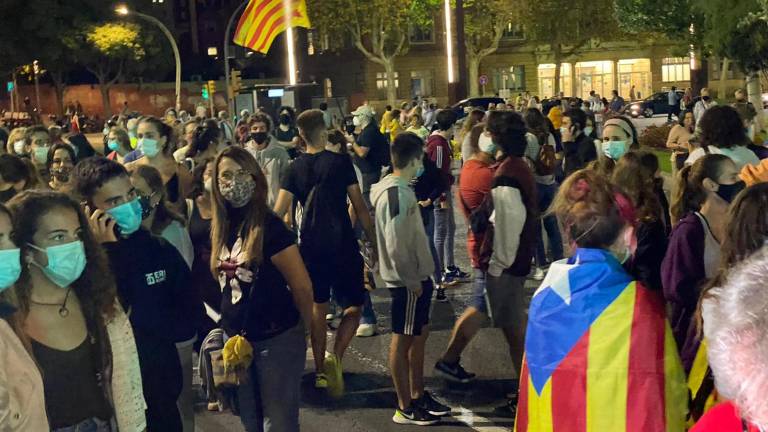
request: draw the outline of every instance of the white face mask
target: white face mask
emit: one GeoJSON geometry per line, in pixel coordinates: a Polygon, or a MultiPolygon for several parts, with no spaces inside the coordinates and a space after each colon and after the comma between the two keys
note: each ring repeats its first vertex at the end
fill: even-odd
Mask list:
{"type": "Polygon", "coordinates": [[[18,140],[14,143],[13,148],[14,146],[14,152],[19,155],[23,154],[24,153],[25,145],[25,141],[23,140],[18,140]]]}
{"type": "Polygon", "coordinates": [[[481,151],[490,155],[495,155],[497,150],[497,146],[490,135],[484,132],[480,135],[479,139],[478,146],[481,151]]]}
{"type": "Polygon", "coordinates": [[[204,191],[210,193],[212,192],[212,178],[209,178],[205,180],[203,185],[204,187],[204,191]]]}
{"type": "Polygon", "coordinates": [[[356,128],[357,127],[361,126],[362,122],[362,120],[359,116],[355,116],[354,118],[353,116],[353,124],[356,128]]]}

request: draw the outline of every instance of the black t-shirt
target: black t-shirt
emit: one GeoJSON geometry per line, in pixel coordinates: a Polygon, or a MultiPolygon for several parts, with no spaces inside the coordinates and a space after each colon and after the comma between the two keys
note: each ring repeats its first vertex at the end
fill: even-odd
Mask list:
{"type": "MultiPolygon", "coordinates": [[[[222,292],[221,307],[223,328],[229,336],[239,334],[245,324],[246,338],[253,341],[268,339],[296,326],[299,321],[299,315],[285,279],[271,261],[272,256],[295,244],[295,236],[276,215],[270,212],[266,215],[263,228],[263,262],[259,268],[255,263],[248,265],[244,263],[245,253],[241,248],[245,240],[237,233],[232,234],[219,255],[219,282],[222,292]],[[246,307],[250,308],[248,322],[244,324],[246,307]],[[251,297],[251,289],[256,289],[251,297]]],[[[233,226],[238,224],[233,220],[233,226]]]]}
{"type": "Polygon", "coordinates": [[[304,206],[310,192],[315,185],[321,182],[325,183],[325,187],[330,192],[327,196],[331,202],[326,204],[333,210],[333,215],[341,221],[344,228],[342,244],[349,245],[349,249],[342,251],[328,251],[340,253],[358,252],[355,235],[347,209],[347,188],[351,185],[358,184],[354,167],[348,155],[334,153],[327,150],[313,154],[305,153],[298,157],[288,168],[282,182],[282,188],[291,193],[304,206]]]}
{"type": "Polygon", "coordinates": [[[362,131],[357,140],[358,145],[362,147],[366,147],[370,150],[364,159],[355,154],[353,157],[355,163],[362,173],[369,173],[380,172],[382,165],[378,157],[377,153],[383,149],[389,150],[386,139],[374,122],[370,122],[362,131]]]}

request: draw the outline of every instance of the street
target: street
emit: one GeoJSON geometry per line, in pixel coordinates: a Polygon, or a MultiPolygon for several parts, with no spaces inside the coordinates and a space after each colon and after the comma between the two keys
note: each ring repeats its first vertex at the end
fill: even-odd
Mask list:
{"type": "MultiPolygon", "coordinates": [[[[504,395],[513,389],[516,373],[512,368],[506,344],[500,330],[484,327],[467,348],[461,362],[467,370],[477,374],[476,382],[468,385],[447,385],[444,380],[435,376],[433,366],[447,345],[455,321],[469,304],[471,297],[471,283],[457,285],[446,290],[449,302],[437,302],[433,299],[430,321],[430,335],[426,346],[425,374],[427,390],[453,408],[453,415],[430,429],[436,431],[473,430],[487,432],[507,431],[513,426],[513,419],[498,416],[492,411],[505,403],[504,395]]],[[[420,427],[394,425],[391,419],[397,402],[387,362],[390,339],[389,291],[377,290],[372,293],[372,300],[377,314],[379,335],[367,338],[355,338],[343,359],[346,391],[341,399],[335,400],[315,390],[311,350],[307,350],[307,359],[302,384],[302,403],[300,419],[302,430],[314,432],[342,431],[359,432],[391,430],[416,431],[420,427]]],[[[196,429],[201,432],[228,431],[243,431],[239,419],[229,413],[209,413],[202,404],[197,412],[196,429]]],[[[455,247],[457,264],[465,271],[470,271],[466,248],[466,228],[463,217],[457,210],[455,247]]],[[[526,284],[530,296],[538,286],[538,282],[529,279],[526,284]]]]}

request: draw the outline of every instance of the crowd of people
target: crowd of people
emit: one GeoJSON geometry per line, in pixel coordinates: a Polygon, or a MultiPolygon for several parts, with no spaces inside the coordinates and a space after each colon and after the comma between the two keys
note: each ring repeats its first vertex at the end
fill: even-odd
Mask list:
{"type": "Polygon", "coordinates": [[[588,101],[558,97],[543,101],[522,94],[510,104],[458,114],[425,101],[389,107],[380,115],[367,103],[352,111],[350,125],[339,124],[324,105],[298,113],[289,106],[277,110],[278,125],[263,110],[242,111],[234,124],[226,111],[207,119],[204,109],[193,116],[170,109],[163,116],[118,116],[105,123],[103,151],[77,132],[65,137],[58,126],[13,129],[0,156],[0,409],[0,429],[18,431],[194,431],[193,357],[197,353],[209,410],[232,409],[247,431],[299,431],[300,384],[309,342],[314,361],[314,388],[336,398],[344,395],[344,356],[353,338],[374,336],[378,328],[369,290],[388,289],[391,295],[390,371],[397,398],[392,419],[397,424],[432,425],[453,411],[425,388],[424,373],[432,299],[447,302],[446,289],[460,282],[472,282],[472,302],[456,321],[448,343],[434,367],[435,374],[451,382],[470,383],[477,377],[462,366],[461,355],[487,320],[503,333],[519,383],[506,396],[516,430],[685,430],[756,430],[768,427],[766,399],[765,294],[760,290],[768,260],[763,245],[768,237],[768,163],[750,134],[760,127],[741,92],[733,106],[708,104],[680,114],[668,144],[678,165],[675,179],[665,187],[657,156],[640,148],[634,123],[611,108],[623,102],[616,92],[610,102],[592,93],[588,101]],[[464,215],[472,274],[463,271],[454,258],[456,215],[464,215]],[[543,281],[531,300],[525,279],[543,281]],[[331,345],[326,342],[329,326],[336,331],[331,345]]]}

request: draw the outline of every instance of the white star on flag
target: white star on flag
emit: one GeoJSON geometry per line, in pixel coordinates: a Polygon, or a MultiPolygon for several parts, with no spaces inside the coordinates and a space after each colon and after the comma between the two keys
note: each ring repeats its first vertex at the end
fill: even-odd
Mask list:
{"type": "Polygon", "coordinates": [[[569,272],[578,265],[578,262],[574,264],[568,264],[566,259],[564,259],[551,264],[546,276],[540,287],[534,295],[535,296],[545,289],[550,288],[569,306],[571,298],[571,293],[569,276],[569,272]]]}

